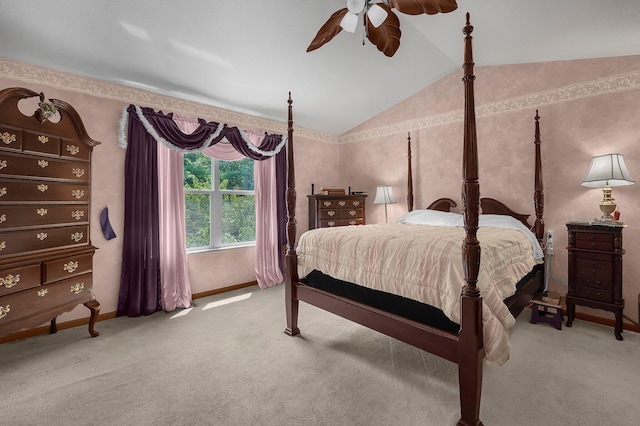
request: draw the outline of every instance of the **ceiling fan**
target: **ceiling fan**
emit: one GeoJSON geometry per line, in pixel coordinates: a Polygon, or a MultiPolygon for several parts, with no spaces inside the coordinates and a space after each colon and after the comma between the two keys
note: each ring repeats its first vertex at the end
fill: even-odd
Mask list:
{"type": "Polygon", "coordinates": [[[364,36],[388,57],[392,57],[399,47],[401,34],[399,18],[391,9],[395,8],[399,12],[411,15],[446,13],[456,10],[458,6],[455,0],[347,0],[347,7],[336,11],[320,29],[308,48],[307,53],[316,50],[326,43],[343,30],[354,33],[359,20],[359,15],[363,11],[364,36]]]}

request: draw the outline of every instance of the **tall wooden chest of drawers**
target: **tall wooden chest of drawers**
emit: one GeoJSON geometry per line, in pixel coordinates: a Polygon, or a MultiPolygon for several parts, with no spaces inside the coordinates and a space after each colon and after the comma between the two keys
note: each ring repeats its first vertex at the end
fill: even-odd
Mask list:
{"type": "Polygon", "coordinates": [[[357,225],[361,225],[365,224],[365,202],[367,195],[308,195],[309,203],[309,229],[338,226],[357,225]]]}
{"type": "Polygon", "coordinates": [[[575,314],[575,305],[581,305],[609,311],[615,313],[615,338],[622,341],[622,317],[624,305],[624,300],[622,296],[622,256],[624,252],[622,241],[622,232],[623,226],[612,226],[575,222],[567,223],[568,234],[568,292],[566,300],[568,317],[567,326],[571,327],[575,314]]]}
{"type": "Polygon", "coordinates": [[[50,332],[56,332],[56,316],[71,310],[80,303],[90,309],[89,331],[92,336],[97,336],[94,326],[100,306],[93,296],[92,258],[95,251],[90,239],[91,160],[92,148],[99,143],[89,137],[77,112],[66,102],[53,99],[47,101],[41,93],[39,106],[31,116],[24,115],[18,108],[18,101],[38,96],[36,92],[21,88],[0,90],[0,338],[23,329],[33,328],[50,321],[50,332]],[[58,119],[57,123],[49,120],[46,115],[50,108],[58,119]]]}

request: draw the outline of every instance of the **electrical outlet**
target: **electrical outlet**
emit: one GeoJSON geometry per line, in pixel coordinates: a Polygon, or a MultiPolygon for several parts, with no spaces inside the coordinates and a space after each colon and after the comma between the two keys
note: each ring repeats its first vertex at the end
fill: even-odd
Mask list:
{"type": "Polygon", "coordinates": [[[546,247],[547,252],[549,255],[553,255],[554,251],[554,241],[553,232],[552,230],[548,230],[546,234],[547,234],[546,247]]]}

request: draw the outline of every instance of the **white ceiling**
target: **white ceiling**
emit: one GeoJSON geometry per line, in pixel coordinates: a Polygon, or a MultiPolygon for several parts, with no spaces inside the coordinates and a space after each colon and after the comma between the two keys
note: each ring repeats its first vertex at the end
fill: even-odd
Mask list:
{"type": "Polygon", "coordinates": [[[462,62],[464,12],[470,12],[474,28],[474,52],[476,65],[488,65],[632,55],[640,54],[640,0],[458,0],[458,10],[448,14],[411,16],[399,14],[402,33],[400,48],[393,58],[387,58],[368,42],[363,46],[361,29],[352,34],[343,31],[320,49],[307,53],[306,49],[318,30],[333,12],[345,6],[346,0],[55,0],[0,0],[0,56],[28,63],[228,109],[282,122],[286,120],[286,101],[289,91],[293,93],[296,125],[333,135],[341,134],[459,68],[462,62]]]}

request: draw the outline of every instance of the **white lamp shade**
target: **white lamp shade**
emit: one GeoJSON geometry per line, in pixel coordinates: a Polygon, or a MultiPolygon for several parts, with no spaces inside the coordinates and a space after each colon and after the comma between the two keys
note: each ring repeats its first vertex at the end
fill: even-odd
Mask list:
{"type": "Polygon", "coordinates": [[[350,13],[356,14],[356,15],[362,11],[365,5],[366,0],[347,0],[347,7],[350,13]]]}
{"type": "Polygon", "coordinates": [[[628,185],[636,183],[631,177],[621,154],[608,154],[605,155],[593,157],[589,171],[582,183],[583,186],[594,188],[610,187],[628,185]]]}
{"type": "Polygon", "coordinates": [[[376,190],[376,194],[375,198],[373,202],[375,204],[390,204],[397,203],[393,195],[392,188],[391,186],[378,186],[376,190]]]}
{"type": "Polygon", "coordinates": [[[347,12],[340,22],[340,26],[346,31],[352,33],[354,33],[357,26],[358,20],[358,15],[350,12],[347,12]]]}
{"type": "Polygon", "coordinates": [[[377,28],[385,21],[388,15],[387,11],[378,5],[373,3],[370,7],[367,13],[368,18],[372,25],[377,28]]]}

